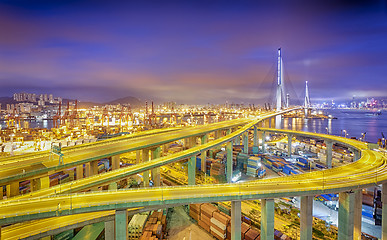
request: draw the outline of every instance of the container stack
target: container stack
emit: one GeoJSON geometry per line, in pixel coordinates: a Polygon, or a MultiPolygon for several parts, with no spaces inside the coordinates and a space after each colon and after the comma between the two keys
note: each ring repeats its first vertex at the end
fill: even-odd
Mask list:
{"type": "MultiPolygon", "coordinates": [[[[245,235],[248,230],[249,232],[250,226],[250,225],[244,222],[242,222],[241,227],[241,239],[245,239],[245,235]]],[[[231,220],[227,227],[227,231],[226,238],[227,240],[231,240],[231,220]]]]}
{"type": "Polygon", "coordinates": [[[219,159],[223,160],[226,159],[227,155],[226,151],[221,151],[217,153],[216,154],[216,158],[219,159]]]}
{"type": "Polygon", "coordinates": [[[218,211],[217,207],[214,206],[214,205],[207,203],[200,205],[200,218],[198,222],[199,226],[200,226],[208,232],[211,232],[210,225],[211,227],[211,218],[213,217],[213,213],[218,211]]]}
{"type": "MultiPolygon", "coordinates": [[[[190,211],[189,215],[195,219],[199,218],[198,225],[204,229],[208,232],[214,237],[219,240],[228,239],[226,240],[231,240],[231,216],[223,211],[229,212],[229,208],[222,203],[219,203],[217,207],[209,203],[205,203],[203,204],[190,204],[190,211]]],[[[252,222],[251,219],[243,215],[241,217],[242,222],[241,227],[241,240],[260,240],[260,230],[251,227],[252,222]]],[[[286,240],[291,240],[291,238],[279,231],[275,229],[275,239],[286,240]]]]}
{"type": "Polygon", "coordinates": [[[200,206],[203,204],[190,204],[189,207],[189,216],[190,216],[198,222],[199,222],[200,218],[200,206]]]}
{"type": "Polygon", "coordinates": [[[246,234],[250,229],[250,225],[244,222],[242,222],[241,227],[241,239],[245,239],[246,234]]]}
{"type": "Polygon", "coordinates": [[[260,240],[260,232],[257,230],[250,228],[245,234],[245,238],[243,239],[248,240],[260,240]]]}
{"type": "Polygon", "coordinates": [[[221,176],[225,175],[225,168],[224,164],[219,161],[218,161],[211,163],[210,176],[221,176]]]}
{"type": "Polygon", "coordinates": [[[237,165],[239,166],[239,170],[240,170],[245,173],[247,170],[247,163],[249,156],[248,154],[243,153],[239,153],[237,156],[237,165]]]}
{"type": "Polygon", "coordinates": [[[212,163],[216,161],[215,159],[208,157],[206,159],[206,173],[209,174],[210,172],[211,167],[212,163]]]}
{"type": "Polygon", "coordinates": [[[164,235],[166,231],[166,215],[164,215],[162,211],[154,211],[150,216],[144,227],[144,229],[142,235],[139,239],[139,240],[158,239],[163,239],[164,235]]]}
{"type": "Polygon", "coordinates": [[[144,226],[148,218],[148,215],[140,214],[135,214],[132,218],[128,225],[128,234],[129,240],[136,240],[140,238],[143,232],[144,226]]]}
{"type": "Polygon", "coordinates": [[[230,216],[227,215],[222,212],[214,212],[212,217],[211,220],[210,230],[212,235],[216,237],[219,240],[227,239],[226,238],[227,227],[231,220],[230,216]]]}
{"type": "Polygon", "coordinates": [[[260,167],[261,163],[261,159],[259,157],[255,157],[253,156],[248,158],[247,167],[247,168],[246,174],[249,176],[256,177],[257,175],[257,171],[260,167]]]}

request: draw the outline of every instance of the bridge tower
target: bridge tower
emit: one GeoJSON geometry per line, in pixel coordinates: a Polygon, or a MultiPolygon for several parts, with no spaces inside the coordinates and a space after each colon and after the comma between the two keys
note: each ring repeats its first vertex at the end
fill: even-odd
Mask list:
{"type": "Polygon", "coordinates": [[[278,51],[277,70],[277,82],[276,101],[276,110],[279,111],[280,111],[282,107],[282,103],[283,81],[283,65],[282,61],[281,48],[279,48],[278,51]]]}
{"type": "Polygon", "coordinates": [[[305,113],[305,117],[308,117],[310,110],[310,101],[309,94],[308,85],[308,81],[306,81],[305,90],[304,108],[305,113]]]}

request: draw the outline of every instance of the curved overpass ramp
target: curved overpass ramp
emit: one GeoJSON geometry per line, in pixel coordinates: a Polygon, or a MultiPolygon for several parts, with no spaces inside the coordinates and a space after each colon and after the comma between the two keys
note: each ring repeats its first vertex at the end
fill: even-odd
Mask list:
{"type": "MultiPolygon", "coordinates": [[[[325,193],[351,191],[373,185],[383,183],[387,180],[385,156],[381,153],[369,150],[367,144],[354,140],[321,134],[298,132],[288,130],[260,129],[264,131],[269,131],[286,133],[334,141],[361,151],[361,158],[356,162],[332,169],[292,176],[261,180],[239,184],[204,185],[155,188],[148,188],[137,190],[124,190],[63,195],[48,198],[44,197],[26,200],[2,202],[0,210],[0,216],[4,216],[0,221],[0,225],[55,216],[62,216],[80,213],[89,213],[101,211],[144,207],[185,204],[199,202],[228,201],[273,198],[277,197],[313,195],[325,193]]],[[[237,131],[213,142],[184,151],[178,158],[186,158],[193,154],[198,153],[204,149],[228,142],[260,121],[256,120],[237,131]]],[[[141,173],[147,167],[151,168],[167,164],[167,157],[149,161],[150,166],[142,166],[141,173]]]]}
{"type": "Polygon", "coordinates": [[[176,128],[172,129],[165,129],[153,130],[140,133],[92,143],[83,144],[78,146],[65,148],[63,152],[63,164],[60,164],[57,157],[51,160],[47,152],[17,156],[0,160],[0,185],[6,185],[12,182],[25,180],[34,177],[38,177],[49,173],[66,169],[82,164],[132,151],[153,147],[185,138],[204,134],[218,130],[246,125],[250,120],[245,118],[215,123],[202,126],[192,127],[185,129],[176,128]]]}

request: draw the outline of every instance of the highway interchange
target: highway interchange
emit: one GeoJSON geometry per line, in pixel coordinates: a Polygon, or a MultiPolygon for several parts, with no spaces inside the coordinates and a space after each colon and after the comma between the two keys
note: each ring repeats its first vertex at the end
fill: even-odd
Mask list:
{"type": "MultiPolygon", "coordinates": [[[[197,146],[175,154],[83,179],[2,201],[0,209],[0,225],[18,223],[2,230],[2,239],[7,239],[11,236],[21,236],[11,229],[24,229],[20,231],[22,236],[35,235],[26,231],[26,225],[30,227],[34,224],[41,224],[54,221],[67,223],[64,216],[83,213],[78,218],[90,219],[111,216],[118,209],[146,208],[173,205],[179,205],[197,202],[209,202],[297,196],[350,191],[381,183],[387,180],[386,167],[386,158],[382,153],[370,150],[366,143],[350,139],[322,134],[299,132],[287,130],[259,129],[268,132],[277,132],[333,141],[361,151],[361,157],[358,161],[336,168],[286,177],[281,177],[234,184],[206,185],[133,189],[100,192],[72,193],[97,186],[107,184],[137,173],[174,162],[186,159],[203,151],[228,142],[254,126],[263,119],[277,114],[273,113],[259,118],[233,120],[194,128],[163,130],[167,132],[149,135],[145,132],[138,136],[109,142],[98,142],[99,146],[85,146],[79,149],[65,152],[64,166],[57,166],[58,160],[47,163],[47,152],[37,157],[27,156],[24,160],[16,159],[0,160],[1,164],[10,167],[1,168],[0,173],[2,183],[8,183],[15,179],[25,179],[37,173],[42,174],[55,170],[63,169],[97,159],[122,153],[172,142],[185,137],[198,136],[219,129],[227,129],[242,126],[236,131],[203,145],[197,146]],[[24,162],[35,167],[27,168],[24,162]],[[20,171],[21,168],[28,169],[24,172],[20,171]],[[31,222],[23,222],[29,220],[35,220],[31,222]],[[14,163],[19,160],[19,164],[14,163]],[[43,219],[49,217],[55,218],[43,219]]],[[[71,225],[72,220],[68,219],[67,225],[71,225]]]]}

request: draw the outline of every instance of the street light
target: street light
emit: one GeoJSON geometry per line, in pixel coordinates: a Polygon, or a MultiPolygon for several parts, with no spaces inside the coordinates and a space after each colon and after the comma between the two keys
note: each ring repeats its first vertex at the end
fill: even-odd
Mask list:
{"type": "Polygon", "coordinates": [[[345,130],[342,131],[345,133],[344,137],[347,138],[347,131],[345,130]]]}
{"type": "Polygon", "coordinates": [[[365,141],[366,136],[366,132],[365,132],[363,133],[362,134],[362,138],[361,136],[362,141],[365,141]]]}

